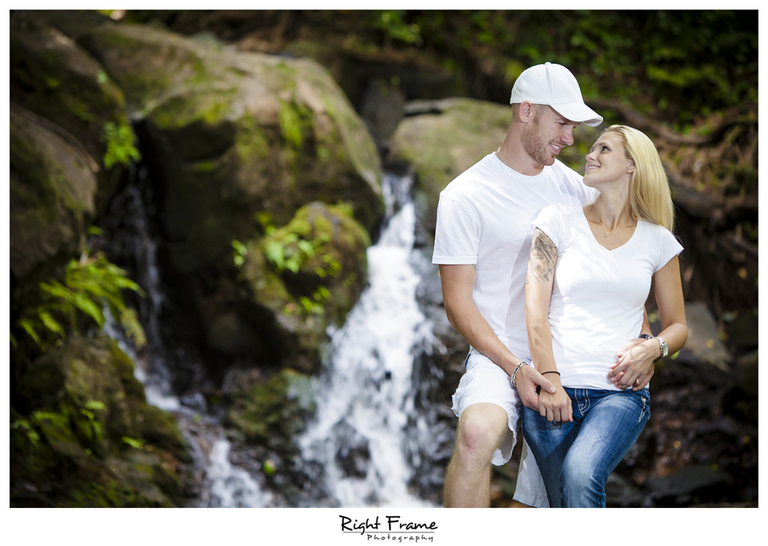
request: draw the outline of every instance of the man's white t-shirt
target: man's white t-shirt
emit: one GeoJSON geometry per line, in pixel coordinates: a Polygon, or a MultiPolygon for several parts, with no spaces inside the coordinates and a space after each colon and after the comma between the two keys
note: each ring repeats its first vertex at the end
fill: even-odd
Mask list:
{"type": "Polygon", "coordinates": [[[613,250],[608,250],[596,241],[581,206],[568,206],[559,205],[545,207],[531,225],[546,234],[558,248],[558,254],[549,314],[554,357],[564,387],[620,390],[606,378],[610,368],[616,361],[616,352],[629,340],[638,336],[642,328],[644,306],[650,291],[652,276],[684,249],[671,232],[661,226],[645,221],[639,221],[631,238],[623,245],[613,250]]]}
{"type": "Polygon", "coordinates": [[[543,207],[553,204],[581,205],[594,202],[599,192],[584,185],[581,176],[556,159],[552,166],[545,166],[540,174],[533,176],[522,175],[506,165],[492,152],[456,178],[441,192],[438,205],[433,264],[477,264],[473,295],[474,303],[501,341],[507,345],[516,357],[530,361],[525,321],[524,300],[526,270],[532,235],[530,226],[543,207]]]}

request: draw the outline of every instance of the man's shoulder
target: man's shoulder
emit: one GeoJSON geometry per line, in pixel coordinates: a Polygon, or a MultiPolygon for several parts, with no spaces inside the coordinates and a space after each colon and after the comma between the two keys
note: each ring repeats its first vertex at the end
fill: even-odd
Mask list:
{"type": "Polygon", "coordinates": [[[489,154],[458,175],[449,182],[442,191],[441,194],[461,193],[468,190],[473,187],[488,180],[491,164],[489,160],[490,154],[489,154]]]}

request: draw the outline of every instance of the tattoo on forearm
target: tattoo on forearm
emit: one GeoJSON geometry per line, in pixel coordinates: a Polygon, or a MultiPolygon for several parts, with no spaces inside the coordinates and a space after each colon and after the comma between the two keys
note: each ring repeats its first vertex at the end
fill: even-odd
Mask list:
{"type": "Polygon", "coordinates": [[[533,280],[541,280],[548,282],[552,279],[558,254],[557,248],[550,238],[544,233],[537,228],[533,237],[531,253],[528,265],[528,276],[533,280]]]}

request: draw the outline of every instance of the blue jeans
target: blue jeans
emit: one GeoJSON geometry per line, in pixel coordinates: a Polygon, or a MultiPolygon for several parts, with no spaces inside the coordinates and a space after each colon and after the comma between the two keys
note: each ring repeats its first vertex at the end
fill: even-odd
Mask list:
{"type": "Polygon", "coordinates": [[[607,478],[635,443],[650,416],[650,397],[648,389],[616,391],[611,390],[576,389],[566,387],[565,391],[571,399],[573,410],[573,422],[551,423],[537,411],[524,407],[523,422],[523,433],[536,460],[542,475],[551,507],[605,507],[605,485],[607,478]]]}

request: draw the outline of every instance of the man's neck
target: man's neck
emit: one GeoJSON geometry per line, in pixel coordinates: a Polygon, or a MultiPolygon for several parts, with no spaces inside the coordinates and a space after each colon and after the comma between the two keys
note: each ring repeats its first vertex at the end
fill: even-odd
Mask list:
{"type": "Polygon", "coordinates": [[[544,165],[535,161],[526,151],[522,143],[522,139],[520,133],[512,126],[505,136],[504,140],[496,153],[500,161],[513,170],[523,175],[530,176],[537,176],[543,171],[544,165]]]}

